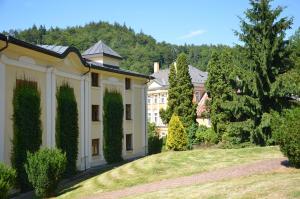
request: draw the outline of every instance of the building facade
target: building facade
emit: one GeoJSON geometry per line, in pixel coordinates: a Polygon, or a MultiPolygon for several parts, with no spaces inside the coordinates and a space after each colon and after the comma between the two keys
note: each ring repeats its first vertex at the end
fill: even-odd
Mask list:
{"type": "Polygon", "coordinates": [[[82,54],[74,47],[43,45],[36,46],[14,38],[0,34],[0,161],[9,165],[10,163],[13,133],[13,123],[12,119],[13,109],[12,101],[13,97],[13,91],[18,80],[24,78],[34,81],[37,85],[41,98],[42,143],[42,147],[55,147],[55,128],[56,108],[57,104],[56,99],[56,89],[66,81],[73,88],[77,104],[78,116],[79,136],[77,166],[80,171],[88,168],[106,163],[103,154],[103,117],[103,96],[106,89],[111,90],[116,90],[122,95],[124,107],[123,132],[123,147],[122,154],[124,159],[147,155],[146,116],[146,107],[147,85],[150,77],[144,75],[119,68],[119,64],[122,58],[120,55],[100,41],[87,50],[82,54]]]}
{"type": "MultiPolygon", "coordinates": [[[[167,125],[163,123],[160,117],[159,112],[160,109],[166,109],[167,107],[168,89],[169,85],[168,80],[170,70],[166,69],[160,70],[159,62],[154,62],[154,72],[151,76],[155,78],[148,83],[148,88],[147,105],[148,103],[147,113],[148,121],[154,123],[155,123],[160,134],[161,137],[167,135],[167,129],[168,131],[167,125]]],[[[192,81],[194,88],[194,95],[193,102],[198,104],[197,111],[197,122],[202,125],[210,126],[209,119],[203,118],[201,117],[201,113],[202,113],[205,105],[205,101],[208,99],[205,89],[204,84],[207,78],[207,72],[204,72],[190,65],[189,66],[189,71],[192,81]]]]}

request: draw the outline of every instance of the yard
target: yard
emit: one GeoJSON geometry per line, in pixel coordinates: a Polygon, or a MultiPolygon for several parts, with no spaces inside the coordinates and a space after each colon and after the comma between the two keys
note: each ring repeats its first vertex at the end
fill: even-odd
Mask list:
{"type": "MultiPolygon", "coordinates": [[[[148,156],[101,173],[94,177],[76,184],[71,187],[66,187],[61,190],[59,198],[80,198],[109,191],[118,190],[137,185],[184,176],[189,176],[194,174],[206,172],[238,165],[246,164],[269,159],[283,157],[278,147],[256,147],[252,148],[232,149],[202,149],[190,151],[178,152],[164,152],[156,155],[148,156]]],[[[135,196],[138,198],[158,198],[162,194],[167,198],[175,198],[184,195],[189,196],[189,198],[208,197],[219,198],[224,195],[230,197],[239,197],[248,196],[251,198],[258,196],[267,196],[271,193],[279,196],[281,195],[295,197],[299,196],[299,188],[291,186],[300,182],[300,171],[293,169],[284,169],[286,170],[276,172],[249,176],[245,178],[235,178],[230,180],[226,180],[172,189],[166,189],[161,191],[135,196]]]]}

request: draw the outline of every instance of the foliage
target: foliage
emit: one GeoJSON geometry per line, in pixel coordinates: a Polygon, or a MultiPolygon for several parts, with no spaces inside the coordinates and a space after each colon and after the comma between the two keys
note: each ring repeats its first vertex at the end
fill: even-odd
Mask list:
{"type": "Polygon", "coordinates": [[[17,185],[20,186],[22,192],[30,189],[30,184],[29,184],[27,175],[25,171],[24,164],[27,158],[27,151],[31,152],[35,152],[39,149],[42,142],[42,133],[40,115],[41,117],[40,99],[40,95],[35,84],[31,82],[26,80],[22,80],[22,82],[15,87],[13,95],[13,130],[14,128],[12,143],[12,153],[11,160],[13,168],[16,169],[17,175],[17,185]]]}
{"type": "Polygon", "coordinates": [[[12,188],[15,182],[16,176],[16,171],[14,169],[10,168],[2,163],[0,163],[0,198],[2,199],[7,198],[8,191],[12,188]]]}
{"type": "Polygon", "coordinates": [[[29,180],[33,186],[35,190],[36,195],[40,197],[48,197],[53,195],[56,188],[66,168],[67,162],[67,158],[65,153],[58,149],[50,149],[44,148],[35,153],[28,153],[27,162],[25,165],[26,172],[29,180]]]}
{"type": "Polygon", "coordinates": [[[203,143],[207,145],[208,144],[217,144],[218,140],[218,136],[217,135],[214,131],[213,128],[208,128],[204,126],[203,126],[199,128],[198,129],[196,133],[196,138],[199,143],[203,143]]]}
{"type": "Polygon", "coordinates": [[[274,120],[275,126],[273,126],[277,140],[280,146],[280,148],[284,155],[288,158],[291,165],[299,168],[300,166],[300,107],[296,107],[296,108],[286,110],[283,114],[281,118],[279,117],[275,118],[274,120]]]}
{"type": "Polygon", "coordinates": [[[121,94],[116,91],[111,91],[105,90],[103,106],[103,136],[104,140],[103,145],[104,156],[107,163],[113,163],[118,162],[122,160],[122,150],[123,128],[123,116],[124,112],[123,101],[121,94]]]}
{"type": "Polygon", "coordinates": [[[147,125],[148,139],[148,154],[153,154],[160,153],[162,149],[163,143],[163,139],[159,137],[159,134],[156,129],[155,123],[149,123],[149,121],[147,125]]]}
{"type": "Polygon", "coordinates": [[[168,122],[174,113],[180,117],[185,128],[187,128],[196,122],[196,106],[193,102],[193,86],[189,72],[189,69],[186,56],[185,54],[180,54],[176,61],[176,65],[171,65],[169,77],[168,100],[168,105],[166,111],[160,110],[161,117],[164,123],[168,122]]]}
{"type": "Polygon", "coordinates": [[[212,51],[222,49],[224,45],[199,45],[201,46],[189,45],[179,46],[163,42],[158,42],[152,37],[143,33],[144,32],[137,33],[130,27],[116,23],[112,24],[100,21],[98,22],[92,22],[82,26],[77,26],[64,28],[52,27],[46,30],[45,26],[38,26],[34,25],[30,28],[23,30],[11,30],[2,33],[9,34],[17,38],[31,43],[38,44],[60,45],[67,46],[75,46],[82,52],[100,40],[104,41],[108,45],[122,55],[123,59],[121,63],[121,68],[127,69],[147,74],[151,74],[153,71],[153,62],[158,61],[163,69],[167,67],[176,59],[177,55],[183,52],[187,54],[188,63],[205,71],[208,62],[211,56],[212,51]]]}
{"type": "Polygon", "coordinates": [[[78,153],[78,138],[79,134],[78,121],[78,112],[76,99],[74,93],[74,89],[70,87],[66,82],[57,89],[56,97],[57,101],[56,129],[56,144],[57,148],[61,149],[66,155],[67,159],[66,172],[66,176],[70,176],[76,173],[76,164],[78,153]]]}
{"type": "Polygon", "coordinates": [[[186,131],[182,123],[179,118],[176,114],[173,114],[169,123],[168,130],[168,134],[166,142],[166,148],[170,150],[178,151],[182,151],[187,149],[188,141],[188,139],[186,131]]]}
{"type": "Polygon", "coordinates": [[[188,149],[192,149],[194,144],[198,143],[197,142],[196,135],[196,133],[198,129],[198,123],[193,123],[192,125],[187,128],[188,140],[188,149]]]}

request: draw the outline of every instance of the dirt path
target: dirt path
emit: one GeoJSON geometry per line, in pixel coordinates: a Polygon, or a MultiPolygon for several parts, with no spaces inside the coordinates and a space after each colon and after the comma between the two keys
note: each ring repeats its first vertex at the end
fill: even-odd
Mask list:
{"type": "Polygon", "coordinates": [[[220,169],[213,171],[196,174],[191,176],[187,176],[159,181],[154,182],[135,186],[119,190],[108,192],[100,193],[89,197],[86,199],[97,199],[95,198],[104,199],[115,199],[133,195],[136,195],[144,193],[158,191],[163,189],[187,186],[197,184],[204,183],[226,179],[250,175],[265,172],[271,171],[276,169],[283,168],[282,162],[287,159],[281,158],[277,158],[275,159],[271,159],[243,165],[236,166],[220,169]]]}

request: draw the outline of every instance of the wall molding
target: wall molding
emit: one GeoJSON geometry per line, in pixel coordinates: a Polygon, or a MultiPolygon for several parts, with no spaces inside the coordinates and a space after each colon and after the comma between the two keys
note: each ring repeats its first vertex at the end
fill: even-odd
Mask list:
{"type": "Polygon", "coordinates": [[[11,65],[24,68],[37,71],[41,72],[45,72],[47,71],[47,67],[38,65],[36,64],[24,62],[24,60],[20,59],[22,60],[17,60],[9,58],[3,54],[1,57],[1,60],[4,64],[11,65]]]}
{"type": "Polygon", "coordinates": [[[0,111],[1,109],[0,114],[0,162],[4,162],[5,156],[5,133],[5,125],[6,119],[5,115],[6,111],[5,101],[6,97],[6,87],[5,89],[6,83],[6,66],[0,62],[0,111]]]}

